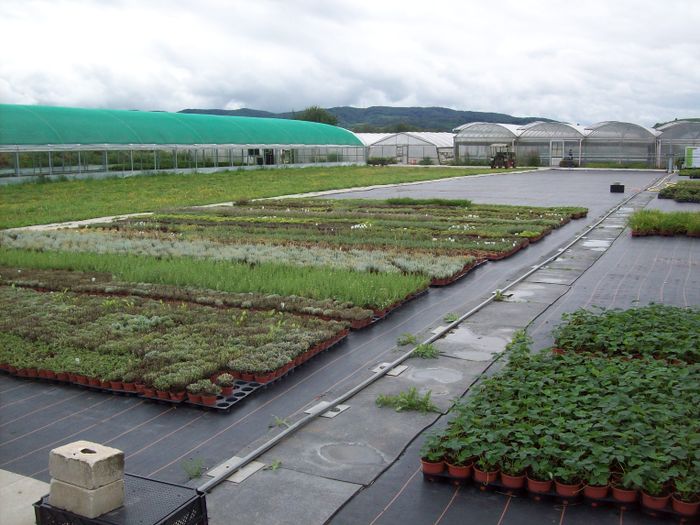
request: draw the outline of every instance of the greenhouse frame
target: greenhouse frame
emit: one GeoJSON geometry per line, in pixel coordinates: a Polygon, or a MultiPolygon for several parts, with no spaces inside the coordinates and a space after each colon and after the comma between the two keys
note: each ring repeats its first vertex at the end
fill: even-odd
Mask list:
{"type": "Polygon", "coordinates": [[[436,164],[450,164],[454,157],[454,134],[447,132],[396,132],[394,133],[355,133],[367,148],[367,159],[375,158],[392,159],[395,163],[412,165],[419,164],[427,165],[436,164]]]}
{"type": "Polygon", "coordinates": [[[552,166],[564,165],[593,166],[599,163],[615,163],[640,167],[659,167],[660,159],[658,151],[659,137],[663,137],[661,131],[626,122],[608,121],[585,127],[573,124],[552,121],[542,122],[537,121],[523,126],[508,124],[478,122],[466,124],[454,129],[456,134],[454,139],[455,157],[459,164],[482,163],[488,160],[494,147],[505,147],[515,152],[520,164],[552,166]]]}
{"type": "Polygon", "coordinates": [[[350,131],[334,126],[297,120],[156,112],[13,105],[0,105],[0,176],[54,176],[104,173],[109,174],[128,174],[161,170],[174,171],[213,171],[252,167],[319,164],[340,165],[365,163],[365,148],[361,141],[350,131]]]}
{"type": "Polygon", "coordinates": [[[663,124],[656,129],[662,133],[658,141],[657,155],[660,160],[660,166],[667,166],[670,158],[672,164],[679,159],[683,159],[685,155],[685,151],[687,147],[700,147],[700,120],[677,120],[663,124]]]}

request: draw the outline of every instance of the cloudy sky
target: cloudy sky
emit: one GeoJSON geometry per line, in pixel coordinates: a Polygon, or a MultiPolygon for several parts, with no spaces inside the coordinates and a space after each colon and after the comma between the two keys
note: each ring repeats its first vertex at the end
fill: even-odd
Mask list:
{"type": "Polygon", "coordinates": [[[602,120],[628,120],[647,125],[679,117],[700,117],[700,0],[462,0],[115,0],[1,0],[0,5],[0,102],[128,109],[238,108],[245,107],[275,111],[300,110],[310,105],[333,106],[345,105],[444,106],[456,109],[501,112],[522,116],[541,116],[586,124],[602,120]]]}

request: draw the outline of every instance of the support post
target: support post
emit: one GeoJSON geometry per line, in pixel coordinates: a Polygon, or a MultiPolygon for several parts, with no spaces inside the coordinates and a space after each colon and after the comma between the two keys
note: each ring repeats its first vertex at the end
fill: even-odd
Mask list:
{"type": "Polygon", "coordinates": [[[20,164],[19,151],[15,151],[15,176],[19,177],[20,175],[20,164]]]}

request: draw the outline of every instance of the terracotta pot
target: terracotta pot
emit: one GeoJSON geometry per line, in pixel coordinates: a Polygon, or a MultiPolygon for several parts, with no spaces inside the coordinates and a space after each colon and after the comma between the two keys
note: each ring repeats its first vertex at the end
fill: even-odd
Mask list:
{"type": "Polygon", "coordinates": [[[65,382],[69,380],[69,375],[65,372],[57,372],[56,375],[56,379],[60,381],[64,381],[65,382]]]}
{"type": "Polygon", "coordinates": [[[16,374],[17,372],[17,368],[12,365],[7,365],[7,371],[13,374],[16,374]]]}
{"type": "Polygon", "coordinates": [[[222,390],[221,395],[225,397],[228,397],[232,395],[234,387],[232,386],[222,386],[221,388],[222,390]]]}
{"type": "Polygon", "coordinates": [[[78,374],[75,376],[75,380],[78,384],[87,385],[89,384],[89,381],[88,377],[82,374],[78,374]]]}
{"type": "Polygon", "coordinates": [[[55,372],[51,370],[45,370],[45,377],[48,379],[56,379],[56,377],[57,377],[55,372]]]}
{"type": "Polygon", "coordinates": [[[267,383],[271,381],[272,381],[274,374],[273,372],[267,372],[263,373],[256,373],[254,376],[255,381],[261,383],[267,383]]]}
{"type": "Polygon", "coordinates": [[[428,461],[421,458],[422,470],[424,474],[433,475],[439,474],[443,472],[445,465],[444,461],[440,461],[434,462],[428,461]]]}
{"type": "Polygon", "coordinates": [[[38,370],[35,368],[27,368],[26,371],[26,377],[33,378],[39,377],[38,376],[38,370]]]}
{"type": "Polygon", "coordinates": [[[183,401],[186,395],[186,393],[183,389],[183,391],[172,392],[174,391],[169,392],[169,396],[172,401],[180,402],[183,401]]]}
{"type": "Polygon", "coordinates": [[[147,397],[153,398],[157,397],[156,395],[156,391],[154,388],[148,387],[144,387],[144,390],[143,395],[147,397]]]}
{"type": "Polygon", "coordinates": [[[42,378],[46,378],[46,371],[43,369],[38,369],[37,372],[37,377],[42,378]]]}
{"type": "Polygon", "coordinates": [[[233,370],[235,371],[231,371],[230,373],[234,379],[239,380],[241,379],[241,373],[237,371],[233,370]]]}
{"type": "Polygon", "coordinates": [[[463,479],[467,479],[471,476],[472,472],[473,465],[474,464],[470,463],[466,465],[453,465],[447,462],[446,463],[449,475],[456,478],[463,479]]]}
{"type": "Polygon", "coordinates": [[[616,501],[626,503],[632,503],[636,502],[637,496],[637,491],[633,489],[626,489],[614,486],[611,487],[613,497],[616,501]]]}
{"type": "Polygon", "coordinates": [[[143,383],[135,383],[135,389],[138,393],[143,394],[145,386],[143,383]]]}
{"type": "Polygon", "coordinates": [[[170,399],[170,395],[169,391],[166,391],[156,390],[156,394],[157,398],[161,399],[168,400],[170,399]]]}
{"type": "Polygon", "coordinates": [[[123,390],[123,385],[121,381],[110,381],[110,388],[113,390],[123,390]]]}
{"type": "Polygon", "coordinates": [[[123,382],[123,388],[125,391],[134,392],[136,391],[136,388],[135,383],[131,382],[123,382]]]}
{"type": "Polygon", "coordinates": [[[201,397],[201,402],[206,405],[212,406],[216,404],[216,395],[206,394],[202,394],[201,397]]]}
{"type": "Polygon", "coordinates": [[[188,400],[189,402],[194,403],[198,403],[198,404],[202,402],[202,398],[200,394],[193,394],[188,392],[187,394],[188,400]]]}
{"type": "Polygon", "coordinates": [[[99,378],[91,377],[89,378],[88,379],[88,383],[90,386],[99,387],[101,386],[101,381],[99,378]]]}
{"type": "Polygon", "coordinates": [[[511,475],[501,472],[501,481],[504,487],[511,489],[522,489],[525,484],[526,478],[525,474],[515,476],[511,475]]]}
{"type": "Polygon", "coordinates": [[[557,494],[564,497],[574,497],[578,495],[582,488],[582,483],[570,484],[563,483],[555,480],[555,489],[557,494]]]}
{"type": "Polygon", "coordinates": [[[609,491],[609,485],[597,486],[585,485],[583,491],[584,497],[591,499],[604,499],[607,495],[609,491]]]}
{"type": "Polygon", "coordinates": [[[485,471],[481,470],[474,464],[473,471],[473,477],[475,481],[480,483],[487,484],[492,483],[498,479],[499,470],[489,471],[485,471]]]}
{"type": "Polygon", "coordinates": [[[654,496],[650,495],[643,491],[642,490],[642,494],[641,501],[643,506],[649,509],[656,510],[660,510],[664,509],[667,505],[670,499],[670,494],[663,496],[654,496]]]}
{"type": "Polygon", "coordinates": [[[19,377],[28,377],[26,368],[19,368],[18,370],[17,368],[16,375],[19,377]]]}
{"type": "Polygon", "coordinates": [[[105,389],[111,389],[111,385],[109,381],[101,381],[100,386],[105,389]]]}
{"type": "Polygon", "coordinates": [[[254,374],[250,373],[243,373],[242,372],[241,377],[243,381],[251,382],[255,380],[255,378],[254,374]]]}
{"type": "Polygon", "coordinates": [[[540,494],[551,492],[552,480],[536,480],[531,478],[528,476],[526,477],[527,483],[527,488],[529,492],[540,494]]]}
{"type": "Polygon", "coordinates": [[[685,516],[693,516],[697,514],[700,507],[700,501],[694,502],[686,502],[679,499],[674,495],[672,497],[672,507],[674,511],[685,516]]]}

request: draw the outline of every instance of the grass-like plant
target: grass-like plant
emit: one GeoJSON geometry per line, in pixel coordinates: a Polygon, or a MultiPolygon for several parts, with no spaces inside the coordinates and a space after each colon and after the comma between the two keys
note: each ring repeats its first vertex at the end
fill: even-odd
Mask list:
{"type": "Polygon", "coordinates": [[[397,339],[397,346],[406,346],[417,343],[417,339],[415,335],[410,333],[411,332],[407,332],[400,335],[397,339]]]}
{"type": "Polygon", "coordinates": [[[433,412],[439,411],[431,400],[431,392],[430,390],[421,396],[415,387],[410,387],[407,391],[403,391],[396,395],[379,394],[376,399],[376,405],[380,407],[393,407],[397,412],[406,411],[418,411],[422,413],[433,412]]]}
{"type": "Polygon", "coordinates": [[[411,356],[423,359],[437,359],[439,356],[439,352],[438,348],[431,343],[422,343],[416,347],[411,356]]]}

